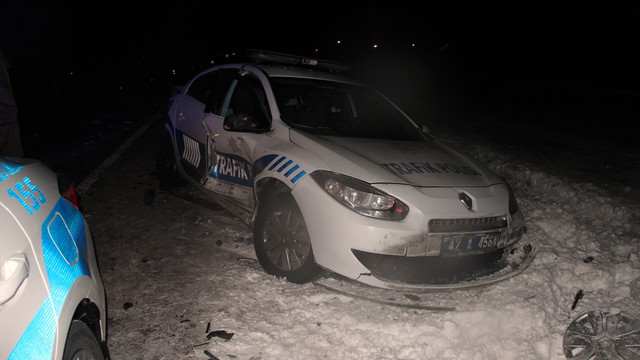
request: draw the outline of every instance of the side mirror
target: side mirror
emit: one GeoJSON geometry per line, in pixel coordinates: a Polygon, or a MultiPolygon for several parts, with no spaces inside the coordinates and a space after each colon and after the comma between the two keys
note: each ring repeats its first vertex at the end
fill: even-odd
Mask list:
{"type": "Polygon", "coordinates": [[[434,140],[436,138],[430,133],[430,129],[424,124],[422,124],[421,129],[422,133],[430,140],[434,140]]]}
{"type": "Polygon", "coordinates": [[[249,114],[244,113],[240,113],[231,115],[225,118],[223,123],[224,129],[229,131],[252,132],[257,132],[262,131],[265,129],[260,129],[254,117],[249,114]]]}

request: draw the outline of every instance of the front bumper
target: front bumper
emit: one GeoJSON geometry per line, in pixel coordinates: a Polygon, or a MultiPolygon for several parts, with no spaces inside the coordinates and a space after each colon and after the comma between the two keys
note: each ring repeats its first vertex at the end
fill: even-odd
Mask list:
{"type": "Polygon", "coordinates": [[[389,289],[410,291],[446,289],[460,289],[487,285],[502,281],[517,275],[526,270],[533,261],[538,249],[530,245],[517,244],[508,248],[491,253],[461,257],[435,257],[431,256],[415,257],[394,256],[368,253],[354,250],[354,255],[370,272],[361,274],[356,280],[369,285],[389,289]]]}

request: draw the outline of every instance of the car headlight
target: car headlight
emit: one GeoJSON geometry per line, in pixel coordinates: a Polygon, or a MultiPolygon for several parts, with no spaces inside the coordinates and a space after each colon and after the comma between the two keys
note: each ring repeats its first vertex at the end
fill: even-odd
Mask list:
{"type": "Polygon", "coordinates": [[[363,181],[343,175],[334,173],[327,171],[314,171],[311,176],[326,192],[339,202],[348,208],[362,215],[380,219],[393,220],[401,220],[405,218],[409,211],[408,206],[399,200],[375,188],[369,184],[363,181]]]}

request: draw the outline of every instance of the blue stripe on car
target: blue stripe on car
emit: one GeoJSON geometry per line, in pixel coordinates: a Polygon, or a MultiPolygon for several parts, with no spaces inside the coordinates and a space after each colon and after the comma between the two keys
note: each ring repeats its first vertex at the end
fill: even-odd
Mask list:
{"type": "Polygon", "coordinates": [[[292,160],[288,160],[287,162],[278,168],[277,172],[280,173],[286,168],[294,162],[292,160]]]}
{"type": "Polygon", "coordinates": [[[299,172],[291,179],[292,184],[296,182],[307,173],[303,170],[299,172]]]}
{"type": "Polygon", "coordinates": [[[6,360],[22,360],[43,359],[52,357],[54,337],[56,330],[56,317],[53,306],[47,297],[25,331],[24,332],[9,356],[6,360]]]}
{"type": "Polygon", "coordinates": [[[273,163],[269,169],[270,170],[272,170],[285,159],[287,158],[285,156],[281,156],[277,161],[273,163]]]}
{"type": "Polygon", "coordinates": [[[81,213],[70,203],[64,199],[59,199],[53,209],[43,223],[41,231],[43,257],[49,284],[51,299],[46,299],[14,348],[8,359],[26,359],[51,358],[53,350],[56,328],[56,320],[60,314],[68,293],[76,279],[82,276],[90,276],[89,267],[87,261],[87,246],[84,219],[81,213]]]}
{"type": "Polygon", "coordinates": [[[260,158],[254,162],[253,170],[255,175],[256,175],[264,171],[274,171],[281,174],[291,182],[294,184],[306,174],[305,170],[301,169],[299,164],[283,155],[273,154],[269,154],[260,158]]]}

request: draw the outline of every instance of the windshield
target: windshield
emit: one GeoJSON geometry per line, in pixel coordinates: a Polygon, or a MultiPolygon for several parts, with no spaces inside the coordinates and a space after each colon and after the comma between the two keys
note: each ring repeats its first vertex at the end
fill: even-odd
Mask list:
{"type": "Polygon", "coordinates": [[[391,103],[374,90],[364,87],[341,83],[309,79],[291,78],[272,78],[272,86],[281,115],[282,120],[290,126],[313,134],[322,135],[393,140],[414,140],[421,141],[425,139],[417,128],[391,103]]]}

